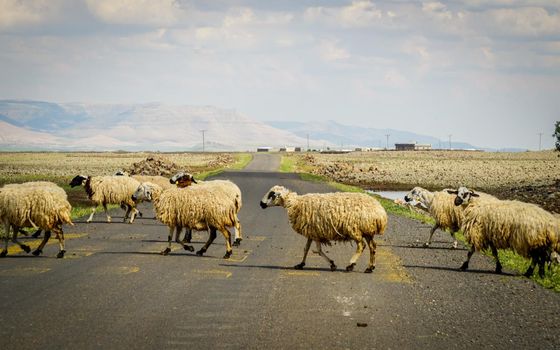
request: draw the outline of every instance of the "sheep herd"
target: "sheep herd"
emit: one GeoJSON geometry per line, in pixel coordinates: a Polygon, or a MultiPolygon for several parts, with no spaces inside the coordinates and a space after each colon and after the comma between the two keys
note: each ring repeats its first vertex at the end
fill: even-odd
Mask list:
{"type": "MultiPolygon", "coordinates": [[[[209,239],[196,254],[202,257],[216,237],[219,230],[226,242],[225,260],[232,256],[232,246],[240,245],[243,238],[238,213],[242,206],[242,195],[238,186],[229,180],[196,181],[191,174],[181,172],[168,179],[161,176],[130,176],[122,171],[110,176],[90,176],[78,175],[71,180],[70,187],[83,186],[88,197],[94,204],[87,222],[91,222],[94,212],[99,205],[103,206],[108,222],[112,222],[107,210],[107,204],[120,205],[125,211],[124,220],[132,224],[136,216],[142,215],[136,207],[140,201],[152,202],[156,218],[168,227],[168,245],[160,254],[169,255],[173,239],[186,250],[195,251],[190,244],[192,230],[209,231],[209,239]],[[183,228],[186,236],[179,239],[183,228]],[[231,227],[234,231],[234,242],[230,231],[231,227]]],[[[541,278],[544,274],[545,265],[553,260],[553,255],[560,253],[560,218],[535,205],[516,201],[500,200],[492,196],[463,187],[433,192],[416,186],[405,197],[406,202],[418,202],[436,220],[425,246],[429,246],[436,228],[449,230],[452,236],[460,229],[471,248],[460,270],[466,270],[474,251],[490,249],[496,261],[495,272],[500,273],[502,269],[497,253],[497,249],[509,249],[532,261],[525,275],[531,277],[537,265],[541,278]]],[[[375,268],[376,243],[373,236],[384,234],[388,220],[386,211],[374,197],[363,193],[298,194],[282,186],[273,186],[259,202],[263,209],[273,206],[285,207],[292,229],[307,238],[301,262],[293,267],[300,270],[304,267],[311,243],[315,243],[318,254],[326,260],[333,271],[337,269],[336,263],[323,252],[322,247],[338,241],[356,242],[356,250],[345,270],[352,271],[366,246],[371,254],[365,273],[371,273],[375,268]]],[[[34,228],[45,232],[43,240],[33,254],[38,256],[54,231],[60,246],[57,258],[63,258],[65,253],[63,224],[73,225],[70,217],[71,207],[64,190],[52,182],[36,181],[20,184],[9,184],[0,188],[0,217],[5,232],[4,245],[0,257],[7,256],[9,238],[28,254],[31,248],[17,240],[18,233],[24,233],[23,228],[34,228]]],[[[453,249],[458,246],[455,238],[453,249]]]]}

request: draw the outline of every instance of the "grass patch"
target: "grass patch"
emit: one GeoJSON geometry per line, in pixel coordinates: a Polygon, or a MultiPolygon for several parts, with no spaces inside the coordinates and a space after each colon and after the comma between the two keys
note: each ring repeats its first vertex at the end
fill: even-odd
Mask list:
{"type": "MultiPolygon", "coordinates": [[[[435,220],[428,215],[427,216],[397,204],[390,200],[374,194],[369,194],[378,200],[388,213],[405,217],[431,225],[435,224],[435,220]]],[[[509,250],[499,250],[499,255],[500,261],[504,268],[515,271],[521,274],[525,273],[530,264],[530,260],[523,257],[509,250]]],[[[541,279],[538,275],[538,266],[535,270],[535,274],[530,278],[545,288],[560,292],[560,266],[556,264],[545,268],[545,277],[541,279]]],[[[323,182],[340,191],[349,192],[366,193],[364,190],[358,187],[331,181],[324,177],[307,173],[298,173],[302,180],[313,182],[323,182]]],[[[454,236],[466,246],[469,246],[462,232],[458,231],[454,236]]],[[[493,259],[491,252],[482,252],[493,259]]]]}
{"type": "Polygon", "coordinates": [[[241,153],[235,155],[236,161],[229,169],[235,170],[239,170],[243,169],[252,161],[253,157],[253,155],[248,153],[241,153]]]}
{"type": "Polygon", "coordinates": [[[295,171],[295,167],[296,159],[292,157],[284,156],[282,156],[279,171],[282,172],[286,173],[293,172],[295,171]]]}

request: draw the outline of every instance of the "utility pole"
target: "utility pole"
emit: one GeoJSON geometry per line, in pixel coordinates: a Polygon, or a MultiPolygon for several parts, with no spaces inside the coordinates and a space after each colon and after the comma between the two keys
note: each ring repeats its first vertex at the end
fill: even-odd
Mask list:
{"type": "Polygon", "coordinates": [[[306,134],[307,138],[307,151],[311,150],[310,149],[309,144],[309,134],[306,134]]]}
{"type": "Polygon", "coordinates": [[[541,132],[538,133],[539,137],[539,151],[541,151],[541,147],[542,143],[541,145],[542,137],[543,133],[541,132]]]}
{"type": "Polygon", "coordinates": [[[451,150],[451,139],[452,135],[450,134],[448,135],[449,143],[449,150],[451,150]]]}
{"type": "Polygon", "coordinates": [[[390,134],[385,134],[386,138],[386,148],[384,149],[388,150],[388,145],[390,134]]]}
{"type": "Polygon", "coordinates": [[[204,154],[205,150],[205,132],[208,130],[200,130],[202,133],[202,151],[204,154]]]}

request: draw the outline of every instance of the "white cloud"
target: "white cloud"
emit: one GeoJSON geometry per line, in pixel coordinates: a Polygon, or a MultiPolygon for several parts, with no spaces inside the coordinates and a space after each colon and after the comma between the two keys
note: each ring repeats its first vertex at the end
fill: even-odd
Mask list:
{"type": "Polygon", "coordinates": [[[30,25],[37,25],[46,22],[59,14],[64,2],[63,0],[31,0],[27,1],[11,0],[0,0],[0,28],[6,28],[30,25]]]}
{"type": "MultiPolygon", "coordinates": [[[[304,18],[308,21],[312,22],[316,21],[339,25],[345,27],[364,27],[374,25],[382,19],[383,15],[382,11],[376,8],[375,4],[371,1],[363,0],[354,1],[347,6],[341,7],[311,7],[307,9],[304,14],[304,18]]],[[[394,12],[388,17],[394,17],[394,12]]]]}
{"type": "Polygon", "coordinates": [[[349,59],[350,55],[348,51],[338,46],[338,42],[333,40],[322,40],[319,47],[321,57],[326,61],[337,61],[349,59]]]}
{"type": "Polygon", "coordinates": [[[175,0],[86,0],[87,5],[92,14],[102,21],[110,23],[119,24],[146,25],[167,26],[176,23],[181,16],[183,11],[179,6],[175,0]]]}
{"type": "Polygon", "coordinates": [[[525,8],[505,9],[501,9],[491,10],[482,15],[480,19],[484,24],[488,32],[494,32],[500,35],[528,37],[535,37],[551,35],[560,36],[560,12],[550,13],[545,9],[537,7],[523,7],[525,8]]]}

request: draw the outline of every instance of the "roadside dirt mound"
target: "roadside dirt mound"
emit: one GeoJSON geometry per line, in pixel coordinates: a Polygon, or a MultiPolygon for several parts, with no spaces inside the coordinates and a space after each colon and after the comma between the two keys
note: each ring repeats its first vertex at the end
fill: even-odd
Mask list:
{"type": "Polygon", "coordinates": [[[540,186],[536,185],[532,185],[509,188],[503,188],[493,192],[493,194],[502,199],[511,199],[538,204],[545,209],[552,212],[560,213],[560,180],[556,180],[555,183],[540,186]]]}
{"type": "Polygon", "coordinates": [[[163,157],[159,156],[151,156],[143,160],[133,164],[128,170],[128,174],[133,175],[169,176],[173,175],[181,170],[178,165],[167,159],[163,157]]]}
{"type": "Polygon", "coordinates": [[[209,161],[207,165],[210,168],[217,168],[225,166],[229,164],[234,163],[235,159],[229,154],[219,154],[216,158],[209,161]]]}

